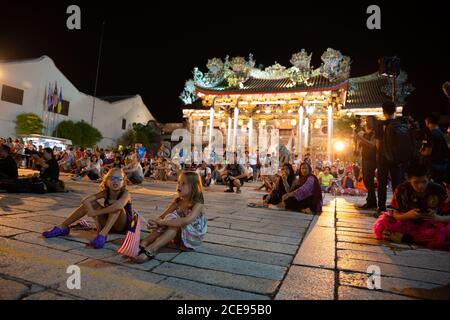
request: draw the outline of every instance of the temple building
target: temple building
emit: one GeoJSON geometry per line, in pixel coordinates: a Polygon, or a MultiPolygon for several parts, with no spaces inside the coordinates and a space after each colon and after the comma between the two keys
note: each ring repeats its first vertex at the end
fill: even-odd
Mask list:
{"type": "MultiPolygon", "coordinates": [[[[395,84],[395,100],[398,107],[397,112],[401,114],[405,97],[414,89],[406,83],[407,75],[402,71],[393,84],[393,78],[382,76],[377,72],[366,76],[350,78],[350,58],[330,48],[321,56],[322,66],[314,69],[311,65],[312,54],[308,54],[304,49],[292,55],[290,62],[292,66],[288,68],[277,63],[264,69],[255,67],[255,61],[250,54],[248,59],[238,57],[221,59],[215,58],[208,60],[206,74],[194,67],[193,79],[187,80],[180,98],[184,103],[182,116],[186,119],[188,131],[200,130],[206,133],[218,128],[223,134],[227,150],[236,150],[243,142],[237,142],[237,136],[246,135],[245,149],[253,153],[259,147],[254,133],[263,128],[278,128],[280,144],[285,145],[298,158],[308,152],[320,156],[330,161],[334,158],[333,145],[336,139],[345,139],[350,137],[339,137],[333,132],[334,125],[340,118],[367,115],[382,115],[381,106],[384,101],[393,99],[393,89],[395,84]]],[[[209,134],[209,145],[213,135],[209,134]]]]}

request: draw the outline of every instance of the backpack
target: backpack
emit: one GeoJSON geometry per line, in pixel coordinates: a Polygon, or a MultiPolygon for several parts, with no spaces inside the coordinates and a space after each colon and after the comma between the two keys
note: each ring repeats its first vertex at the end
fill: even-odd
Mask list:
{"type": "Polygon", "coordinates": [[[384,146],[384,155],[387,160],[392,163],[405,164],[409,163],[413,158],[415,149],[413,136],[408,126],[404,123],[400,121],[396,120],[386,126],[383,142],[384,146]]]}

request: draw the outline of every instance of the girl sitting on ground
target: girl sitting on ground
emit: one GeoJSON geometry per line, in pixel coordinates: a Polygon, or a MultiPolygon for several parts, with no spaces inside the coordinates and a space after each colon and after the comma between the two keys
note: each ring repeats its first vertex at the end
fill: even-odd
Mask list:
{"type": "Polygon", "coordinates": [[[299,177],[292,189],[294,190],[283,195],[282,200],[287,210],[303,212],[309,214],[314,213],[319,215],[322,211],[323,202],[321,188],[319,181],[312,173],[312,167],[307,163],[305,162],[300,165],[299,177]]]}
{"type": "Polygon", "coordinates": [[[282,203],[282,199],[283,195],[291,191],[296,177],[294,170],[291,164],[285,162],[281,169],[281,175],[278,179],[277,183],[275,187],[270,194],[263,196],[263,205],[268,208],[270,204],[275,205],[279,205],[282,203]]]}
{"type": "Polygon", "coordinates": [[[402,242],[413,243],[436,249],[445,249],[450,250],[450,214],[448,206],[448,193],[443,187],[430,181],[427,172],[427,168],[421,164],[414,164],[407,171],[407,181],[397,187],[394,194],[391,204],[393,212],[386,212],[381,215],[374,224],[373,229],[376,239],[397,242],[402,242]]]}
{"type": "Polygon", "coordinates": [[[128,227],[132,220],[131,196],[126,189],[126,177],[122,169],[116,168],[112,168],[105,177],[98,193],[87,197],[83,200],[81,206],[74,211],[61,225],[55,227],[51,230],[43,233],[44,238],[50,238],[69,235],[70,231],[69,226],[85,216],[93,217],[97,228],[98,234],[89,244],[95,248],[102,248],[106,242],[107,236],[111,231],[122,234],[126,233],[128,227]],[[99,199],[103,199],[103,206],[98,201],[99,199]]]}
{"type": "Polygon", "coordinates": [[[184,249],[193,249],[201,244],[206,233],[207,229],[207,221],[205,212],[201,181],[199,175],[195,172],[184,172],[179,176],[177,190],[178,195],[158,219],[154,220],[149,220],[148,226],[151,231],[149,235],[142,240],[140,254],[145,254],[146,258],[143,260],[136,259],[137,263],[153,259],[158,251],[166,245],[172,242],[184,249]]]}

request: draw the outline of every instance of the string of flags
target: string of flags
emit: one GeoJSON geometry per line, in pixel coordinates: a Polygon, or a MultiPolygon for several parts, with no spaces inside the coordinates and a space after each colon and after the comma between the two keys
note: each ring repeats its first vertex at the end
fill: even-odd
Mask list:
{"type": "Polygon", "coordinates": [[[62,111],[62,86],[59,91],[58,93],[58,90],[57,83],[55,80],[55,85],[53,90],[53,92],[51,88],[52,86],[50,82],[45,92],[44,101],[44,110],[46,111],[60,114],[62,111]]]}

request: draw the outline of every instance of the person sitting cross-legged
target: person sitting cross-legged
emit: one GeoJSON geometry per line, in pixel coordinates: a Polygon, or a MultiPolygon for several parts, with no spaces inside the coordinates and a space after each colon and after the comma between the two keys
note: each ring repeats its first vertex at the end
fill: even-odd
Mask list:
{"type": "Polygon", "coordinates": [[[283,206],[282,198],[285,194],[291,191],[294,186],[294,182],[296,178],[294,170],[291,164],[285,162],[281,169],[281,176],[278,177],[276,187],[269,193],[271,194],[264,195],[263,200],[263,205],[267,207],[270,205],[283,206]]]}
{"type": "Polygon", "coordinates": [[[407,169],[407,181],[399,185],[396,189],[391,204],[392,212],[385,212],[378,218],[373,227],[374,234],[376,239],[397,242],[402,242],[413,243],[436,249],[450,249],[450,213],[448,205],[448,193],[441,185],[431,182],[425,165],[418,163],[414,163],[407,169]]]}
{"type": "Polygon", "coordinates": [[[126,233],[133,218],[131,203],[131,195],[126,189],[126,176],[122,169],[116,168],[112,168],[105,177],[99,191],[94,195],[86,197],[82,202],[81,206],[74,211],[61,225],[57,226],[50,230],[43,233],[44,238],[50,238],[69,235],[70,231],[69,226],[85,216],[92,217],[97,227],[98,234],[89,244],[95,248],[102,248],[106,243],[108,234],[112,231],[116,233],[126,233]],[[97,201],[103,199],[103,205],[97,201]]]}
{"type": "Polygon", "coordinates": [[[299,179],[295,183],[295,187],[292,187],[293,191],[288,192],[282,196],[282,200],[287,210],[296,211],[311,214],[311,213],[318,214],[322,213],[323,200],[320,185],[318,179],[312,173],[312,167],[307,163],[305,162],[300,165],[299,179]]]}

